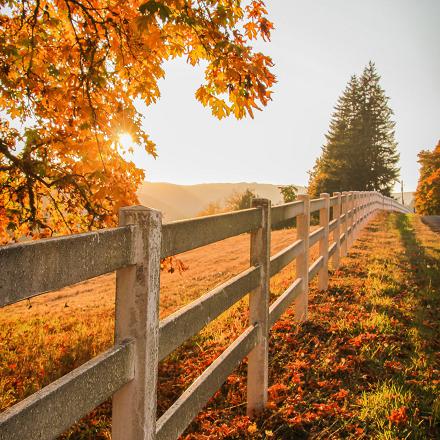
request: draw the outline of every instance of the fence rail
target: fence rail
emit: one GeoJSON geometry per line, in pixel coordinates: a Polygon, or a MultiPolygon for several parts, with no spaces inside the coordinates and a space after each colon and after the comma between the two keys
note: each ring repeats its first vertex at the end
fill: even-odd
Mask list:
{"type": "Polygon", "coordinates": [[[115,346],[0,414],[0,439],[53,439],[107,398],[113,395],[112,436],[114,440],[133,440],[174,439],[178,437],[240,362],[248,355],[248,394],[247,411],[250,416],[264,408],[267,398],[268,376],[268,334],[270,328],[293,302],[297,321],[306,320],[309,282],[318,275],[318,289],[327,289],[329,262],[336,269],[362,226],[376,210],[388,210],[409,213],[409,209],[394,200],[373,192],[344,192],[311,200],[304,194],[295,202],[272,207],[267,199],[256,199],[251,209],[236,212],[162,224],[160,213],[149,208],[133,207],[121,209],[119,228],[0,247],[0,307],[106,273],[117,270],[115,337],[115,346]],[[237,235],[250,231],[250,255],[251,267],[159,322],[159,277],[160,259],[237,235]],[[205,371],[160,418],[156,421],[156,402],[157,364],[180,345],[245,296],[249,293],[250,325],[205,371]],[[270,258],[270,232],[273,226],[297,218],[297,240],[270,258]],[[296,259],[296,279],[273,303],[269,305],[269,279],[296,259]],[[310,215],[319,211],[320,226],[314,232],[310,232],[310,215]],[[309,262],[309,247],[319,243],[319,257],[313,262],[309,262]]]}

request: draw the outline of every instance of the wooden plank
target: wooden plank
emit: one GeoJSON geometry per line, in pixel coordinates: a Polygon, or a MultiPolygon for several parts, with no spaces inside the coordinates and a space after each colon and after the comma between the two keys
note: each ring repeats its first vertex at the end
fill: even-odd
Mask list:
{"type": "Polygon", "coordinates": [[[41,440],[56,438],[78,420],[104,401],[125,384],[132,380],[134,376],[134,361],[135,353],[133,341],[125,341],[91,360],[0,414],[0,439],[41,440]]]}
{"type": "Polygon", "coordinates": [[[310,281],[317,275],[319,271],[322,267],[324,263],[324,258],[321,256],[310,266],[309,271],[309,281],[310,281]]]}
{"type": "Polygon", "coordinates": [[[341,233],[340,238],[340,242],[341,244],[345,242],[346,237],[345,233],[341,233]]]}
{"type": "Polygon", "coordinates": [[[302,278],[297,278],[285,292],[277,298],[277,300],[270,306],[269,313],[269,325],[272,326],[280,317],[297,297],[297,296],[301,294],[302,288],[302,278]]]}
{"type": "Polygon", "coordinates": [[[310,213],[317,211],[325,207],[325,203],[324,199],[320,198],[316,199],[314,199],[310,200],[310,213]]]}
{"type": "Polygon", "coordinates": [[[336,206],[338,202],[338,196],[334,196],[330,197],[330,207],[336,206]]]}
{"type": "Polygon", "coordinates": [[[78,234],[9,245],[0,247],[0,307],[50,291],[55,290],[110,272],[122,267],[132,264],[132,256],[131,239],[133,231],[132,226],[107,229],[83,234],[78,234]]]}
{"type": "Polygon", "coordinates": [[[222,284],[212,290],[169,316],[160,322],[159,335],[159,360],[163,360],[169,354],[186,340],[192,336],[238,301],[249,292],[258,287],[260,267],[250,267],[250,268],[222,284]]]}
{"type": "Polygon", "coordinates": [[[335,230],[337,226],[338,219],[336,218],[334,219],[333,220],[329,222],[329,233],[333,232],[333,230],[335,230]]]}
{"type": "Polygon", "coordinates": [[[271,257],[270,264],[270,276],[274,275],[280,271],[304,251],[304,244],[303,240],[297,240],[292,244],[275,255],[271,257]]]}
{"type": "Polygon", "coordinates": [[[336,251],[337,247],[337,243],[336,242],[332,243],[329,247],[328,253],[329,255],[329,259],[336,251]]]}
{"type": "Polygon", "coordinates": [[[319,241],[319,240],[323,238],[325,231],[324,232],[324,227],[321,226],[310,234],[309,237],[309,248],[311,247],[319,241]]]}
{"type": "Polygon", "coordinates": [[[177,439],[180,434],[185,430],[188,425],[200,411],[219,388],[234,369],[253,348],[257,342],[258,333],[257,326],[252,326],[247,329],[214,361],[191,385],[181,396],[160,418],[157,422],[157,440],[164,440],[177,439]]]}
{"type": "Polygon", "coordinates": [[[301,201],[296,201],[285,204],[271,207],[271,225],[274,226],[284,221],[295,218],[298,214],[299,215],[303,214],[304,210],[304,203],[301,201]]]}
{"type": "Polygon", "coordinates": [[[162,245],[161,258],[174,255],[218,241],[247,232],[257,229],[261,223],[262,212],[261,208],[251,208],[251,209],[185,220],[168,223],[163,225],[162,236],[162,245]]]}

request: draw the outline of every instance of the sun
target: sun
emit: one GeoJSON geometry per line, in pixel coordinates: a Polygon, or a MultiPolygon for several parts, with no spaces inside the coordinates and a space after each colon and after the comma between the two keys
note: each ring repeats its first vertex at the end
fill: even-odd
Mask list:
{"type": "Polygon", "coordinates": [[[118,137],[120,146],[126,150],[128,150],[133,149],[134,145],[134,142],[132,137],[129,133],[125,132],[122,133],[120,133],[118,137]]]}

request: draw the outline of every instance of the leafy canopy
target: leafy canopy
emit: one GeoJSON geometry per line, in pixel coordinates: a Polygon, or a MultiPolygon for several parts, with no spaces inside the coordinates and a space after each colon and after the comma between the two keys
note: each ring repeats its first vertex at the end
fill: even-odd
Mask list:
{"type": "Polygon", "coordinates": [[[415,196],[415,204],[416,210],[419,214],[430,215],[440,215],[440,140],[432,152],[424,150],[418,154],[419,159],[418,160],[421,166],[419,180],[415,196]]]}
{"type": "Polygon", "coordinates": [[[184,56],[193,67],[202,61],[205,68],[205,81],[196,92],[196,98],[219,118],[231,115],[242,119],[268,103],[275,78],[271,72],[272,62],[268,56],[253,51],[251,44],[258,36],[268,41],[272,27],[262,0],[243,1],[239,0],[0,0],[0,243],[26,235],[43,236],[61,232],[74,232],[114,224],[119,206],[137,203],[135,191],[144,178],[144,172],[124,156],[133,148],[126,142],[121,142],[121,133],[152,155],[156,156],[155,146],[142,127],[142,117],[132,103],[136,97],[150,105],[160,98],[158,80],[164,76],[163,61],[184,56]]]}
{"type": "Polygon", "coordinates": [[[391,120],[393,114],[384,91],[380,85],[380,78],[376,71],[374,63],[370,62],[359,78],[353,75],[338,101],[331,119],[329,131],[326,136],[327,142],[323,147],[321,156],[316,160],[314,167],[310,174],[309,193],[315,197],[324,192],[331,193],[344,190],[377,191],[389,195],[395,181],[399,175],[397,145],[394,136],[394,129],[395,123],[391,120]]]}

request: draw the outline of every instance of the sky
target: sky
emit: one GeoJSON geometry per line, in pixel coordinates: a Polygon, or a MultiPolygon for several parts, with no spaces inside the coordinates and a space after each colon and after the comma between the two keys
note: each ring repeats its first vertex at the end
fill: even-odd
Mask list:
{"type": "Polygon", "coordinates": [[[144,116],[144,125],[158,149],[158,158],[154,160],[143,152],[135,152],[135,163],[146,170],[146,180],[184,184],[211,182],[250,182],[307,185],[309,171],[320,154],[334,106],[352,74],[360,74],[370,60],[374,61],[394,115],[401,170],[405,191],[416,189],[418,174],[417,153],[423,149],[433,149],[440,136],[440,0],[266,0],[269,16],[275,26],[270,43],[258,43],[256,48],[273,58],[277,79],[272,102],[252,119],[236,120],[231,117],[219,121],[195,99],[194,93],[203,81],[203,67],[190,67],[182,58],[165,63],[166,78],[160,81],[161,99],[151,107],[139,106],[144,116]]]}

